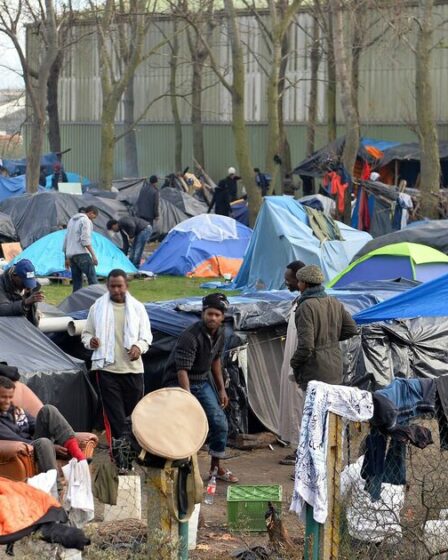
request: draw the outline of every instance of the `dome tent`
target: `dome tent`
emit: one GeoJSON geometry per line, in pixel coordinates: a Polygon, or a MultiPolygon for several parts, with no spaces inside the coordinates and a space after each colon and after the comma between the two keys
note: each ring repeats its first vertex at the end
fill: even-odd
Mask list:
{"type": "Polygon", "coordinates": [[[223,216],[207,214],[203,214],[189,219],[174,227],[151,257],[141,266],[141,270],[149,271],[159,274],[199,277],[218,277],[225,274],[236,275],[241,265],[246,248],[249,242],[252,230],[231,218],[223,216]]]}
{"type": "Polygon", "coordinates": [[[404,242],[385,246],[367,253],[351,264],[328,284],[329,288],[341,288],[353,282],[369,280],[387,280],[400,277],[423,282],[437,278],[448,273],[448,256],[437,250],[425,245],[404,242]]]}
{"type": "MultiPolygon", "coordinates": [[[[37,276],[47,276],[57,272],[64,271],[65,267],[63,248],[63,244],[66,233],[66,230],[61,230],[49,234],[36,241],[11,261],[11,265],[22,259],[28,259],[34,264],[37,276]]],[[[103,277],[107,276],[112,269],[118,268],[123,270],[129,274],[134,274],[138,272],[136,268],[118,247],[112,243],[109,239],[98,233],[93,232],[92,239],[92,244],[98,259],[98,265],[96,268],[97,275],[103,277]]]]}

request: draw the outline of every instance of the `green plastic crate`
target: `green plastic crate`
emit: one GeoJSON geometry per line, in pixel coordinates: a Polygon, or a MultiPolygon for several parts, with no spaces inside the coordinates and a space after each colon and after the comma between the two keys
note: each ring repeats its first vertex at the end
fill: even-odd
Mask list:
{"type": "Polygon", "coordinates": [[[282,500],[282,485],[233,485],[228,487],[227,492],[227,504],[228,524],[230,529],[234,531],[263,532],[267,531],[265,520],[265,514],[268,509],[268,502],[271,502],[281,516],[282,500]]]}

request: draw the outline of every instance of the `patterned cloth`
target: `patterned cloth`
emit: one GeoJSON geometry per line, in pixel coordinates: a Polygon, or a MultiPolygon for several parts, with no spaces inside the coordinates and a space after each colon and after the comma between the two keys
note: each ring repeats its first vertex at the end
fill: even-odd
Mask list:
{"type": "Polygon", "coordinates": [[[326,464],[328,444],[328,412],[332,412],[351,421],[368,421],[373,415],[373,403],[371,393],[354,388],[335,385],[331,385],[316,381],[311,381],[308,385],[302,421],[295,471],[295,480],[293,496],[290,510],[301,515],[306,502],[314,508],[313,517],[318,523],[325,523],[328,513],[327,480],[326,464]]]}

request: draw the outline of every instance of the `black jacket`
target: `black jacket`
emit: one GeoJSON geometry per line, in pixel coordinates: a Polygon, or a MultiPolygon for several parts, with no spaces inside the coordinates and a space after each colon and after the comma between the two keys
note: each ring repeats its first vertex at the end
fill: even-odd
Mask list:
{"type": "Polygon", "coordinates": [[[177,381],[177,372],[180,370],[187,370],[190,383],[195,383],[207,380],[211,370],[211,366],[213,362],[221,357],[224,346],[224,326],[219,329],[214,338],[211,337],[206,328],[203,321],[201,320],[184,330],[181,334],[166,364],[163,382],[165,386],[177,381]]]}
{"type": "Polygon", "coordinates": [[[119,229],[122,234],[123,242],[123,251],[126,255],[128,253],[130,244],[129,241],[134,238],[142,231],[146,229],[150,225],[148,221],[137,217],[126,216],[118,220],[119,229]]]}
{"type": "Polygon", "coordinates": [[[27,443],[31,443],[35,429],[35,418],[22,409],[12,406],[6,413],[0,413],[0,440],[19,441],[27,443]]]}
{"type": "Polygon", "coordinates": [[[36,326],[38,325],[37,304],[34,304],[26,308],[23,303],[24,297],[14,289],[11,277],[11,271],[6,271],[0,278],[0,316],[24,316],[32,323],[36,326]]]}
{"type": "Polygon", "coordinates": [[[141,188],[136,207],[137,215],[147,221],[151,225],[153,225],[153,221],[159,217],[159,190],[149,182],[145,181],[141,188]]]}

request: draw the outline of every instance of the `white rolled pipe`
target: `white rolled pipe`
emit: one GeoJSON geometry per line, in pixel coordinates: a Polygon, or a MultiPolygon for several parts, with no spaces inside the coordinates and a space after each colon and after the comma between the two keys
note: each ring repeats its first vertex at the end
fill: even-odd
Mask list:
{"type": "Polygon", "coordinates": [[[69,335],[72,336],[80,336],[85,326],[87,321],[85,320],[72,320],[68,323],[67,330],[69,335]]]}
{"type": "Polygon", "coordinates": [[[57,332],[63,332],[67,331],[69,323],[72,321],[72,317],[64,316],[62,317],[45,317],[41,318],[39,324],[39,328],[42,332],[46,333],[57,332]]]}

